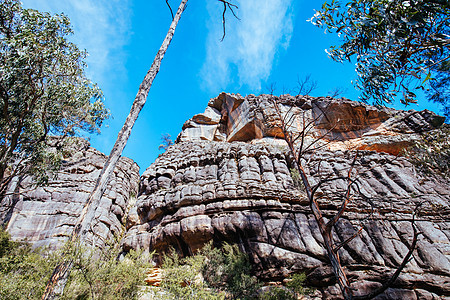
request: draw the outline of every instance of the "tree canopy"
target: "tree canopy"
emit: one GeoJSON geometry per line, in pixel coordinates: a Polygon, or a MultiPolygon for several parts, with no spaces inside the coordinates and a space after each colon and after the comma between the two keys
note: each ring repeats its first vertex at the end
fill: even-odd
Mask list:
{"type": "Polygon", "coordinates": [[[445,116],[450,117],[450,37],[450,3],[446,0],[349,0],[343,1],[333,0],[323,4],[322,9],[316,12],[311,20],[313,24],[326,29],[330,33],[337,33],[340,38],[340,45],[333,46],[327,52],[333,60],[340,62],[356,59],[356,70],[358,74],[356,85],[362,92],[361,99],[365,101],[372,100],[377,104],[389,103],[398,97],[403,104],[415,103],[417,99],[417,90],[423,90],[428,99],[443,104],[445,116]]]}
{"type": "Polygon", "coordinates": [[[47,148],[51,140],[55,146],[55,136],[65,137],[77,135],[83,132],[97,132],[102,123],[108,116],[108,112],[105,108],[101,90],[87,78],[84,72],[87,53],[66,39],[72,32],[68,17],[64,15],[52,15],[34,10],[22,8],[19,0],[5,0],[0,2],[0,150],[0,193],[5,188],[12,176],[26,172],[44,175],[49,168],[48,162],[55,166],[59,155],[58,147],[47,148]]]}

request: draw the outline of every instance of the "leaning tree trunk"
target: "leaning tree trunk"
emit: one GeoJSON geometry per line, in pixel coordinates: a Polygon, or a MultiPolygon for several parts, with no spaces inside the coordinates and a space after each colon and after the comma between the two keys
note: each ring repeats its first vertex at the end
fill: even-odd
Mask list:
{"type": "MultiPolygon", "coordinates": [[[[147,99],[148,94],[154,79],[159,71],[162,60],[170,44],[176,28],[188,0],[182,0],[174,17],[164,40],[150,68],[141,84],[128,116],[122,128],[119,133],[116,141],[96,183],[95,187],[91,194],[80,215],[70,239],[72,241],[79,240],[83,240],[94,218],[96,209],[99,205],[108,183],[130,135],[135,122],[147,99]]],[[[72,261],[64,261],[56,267],[52,275],[47,284],[46,289],[41,299],[58,299],[61,295],[63,291],[72,267],[72,261]]]]}

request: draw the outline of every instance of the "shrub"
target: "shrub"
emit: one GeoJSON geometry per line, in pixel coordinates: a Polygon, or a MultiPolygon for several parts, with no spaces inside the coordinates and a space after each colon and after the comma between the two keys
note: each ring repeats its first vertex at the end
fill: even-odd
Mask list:
{"type": "Polygon", "coordinates": [[[118,243],[108,245],[100,251],[98,250],[87,249],[79,246],[70,246],[68,256],[73,262],[73,269],[69,278],[69,282],[66,287],[62,299],[137,299],[140,290],[139,286],[143,285],[147,270],[151,267],[149,256],[143,256],[141,252],[131,250],[123,260],[118,259],[121,250],[118,243]]]}
{"type": "Polygon", "coordinates": [[[10,300],[23,299],[40,299],[45,287],[46,280],[51,273],[56,262],[56,256],[51,254],[45,249],[32,249],[30,245],[26,243],[15,242],[10,239],[10,235],[0,226],[0,299],[10,300]]]}
{"type": "Polygon", "coordinates": [[[225,244],[221,249],[212,247],[211,242],[195,255],[185,258],[181,258],[173,251],[164,257],[163,267],[164,271],[164,276],[161,287],[165,289],[176,299],[253,299],[257,297],[257,290],[261,285],[255,276],[251,276],[251,266],[246,254],[239,251],[236,245],[225,244]]]}
{"type": "Polygon", "coordinates": [[[29,244],[11,241],[9,234],[0,228],[0,299],[10,300],[23,299],[40,299],[44,291],[45,286],[55,267],[62,258],[73,263],[73,268],[64,292],[62,299],[137,299],[140,285],[144,284],[146,270],[150,267],[149,260],[139,252],[131,251],[123,260],[119,261],[118,257],[120,250],[118,244],[108,246],[102,251],[96,251],[68,243],[60,251],[52,252],[44,248],[33,249],[29,244]]]}
{"type": "MultiPolygon", "coordinates": [[[[73,265],[62,299],[137,299],[145,278],[146,272],[150,267],[150,257],[142,255],[142,252],[130,251],[124,259],[117,260],[121,250],[118,243],[114,243],[101,250],[87,249],[75,244],[68,243],[61,250],[54,252],[41,248],[32,249],[28,243],[12,241],[8,233],[0,227],[0,299],[5,300],[40,299],[44,291],[45,286],[56,265],[60,262],[62,257],[67,261],[71,261],[73,265]]],[[[226,244],[220,249],[208,244],[195,255],[182,259],[174,250],[163,257],[163,279],[157,299],[196,299],[200,300],[253,299],[271,300],[276,299],[292,299],[305,292],[302,285],[306,275],[293,275],[285,288],[275,286],[264,293],[259,292],[262,285],[251,273],[251,265],[246,254],[239,251],[238,246],[226,244]]]]}
{"type": "Polygon", "coordinates": [[[251,265],[247,255],[241,252],[236,245],[225,244],[221,249],[217,248],[213,249],[211,243],[204,247],[201,253],[206,259],[202,269],[202,273],[209,285],[209,286],[227,291],[233,299],[248,299],[255,295],[257,290],[261,285],[255,276],[251,276],[251,265]]]}
{"type": "Polygon", "coordinates": [[[289,277],[287,282],[286,287],[282,287],[278,286],[271,287],[265,292],[260,294],[260,300],[293,300],[297,299],[302,295],[310,293],[310,291],[303,286],[307,276],[303,273],[300,274],[294,274],[289,277]]]}
{"type": "Polygon", "coordinates": [[[304,273],[301,273],[297,274],[292,274],[288,279],[286,286],[289,289],[294,293],[297,298],[301,295],[308,294],[312,291],[311,290],[304,287],[304,283],[306,279],[306,275],[304,273]]]}
{"type": "Polygon", "coordinates": [[[209,299],[214,300],[225,299],[224,295],[216,292],[215,290],[211,290],[203,279],[201,273],[206,258],[202,255],[196,255],[184,258],[182,258],[173,250],[163,257],[163,263],[164,275],[161,286],[167,294],[162,294],[160,298],[165,299],[209,299]]]}
{"type": "Polygon", "coordinates": [[[270,287],[267,291],[261,294],[259,298],[261,300],[294,300],[298,299],[295,297],[293,292],[284,287],[274,286],[275,287],[270,287]]]}

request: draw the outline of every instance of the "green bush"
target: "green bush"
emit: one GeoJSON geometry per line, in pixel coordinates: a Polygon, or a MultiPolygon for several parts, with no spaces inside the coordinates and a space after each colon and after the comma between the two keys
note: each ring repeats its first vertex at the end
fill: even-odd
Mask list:
{"type": "Polygon", "coordinates": [[[0,299],[10,300],[23,299],[40,299],[44,291],[47,282],[57,264],[61,262],[61,258],[73,262],[73,268],[61,299],[136,299],[140,290],[139,286],[144,284],[146,272],[150,266],[149,260],[138,252],[131,251],[123,260],[119,261],[118,257],[120,249],[118,245],[106,247],[103,251],[94,251],[71,244],[66,244],[61,250],[54,252],[42,248],[32,249],[29,244],[11,241],[9,234],[0,228],[0,299]]]}
{"type": "Polygon", "coordinates": [[[0,227],[0,299],[10,300],[21,299],[40,299],[45,287],[45,283],[53,270],[57,260],[56,256],[51,254],[45,249],[32,249],[30,245],[26,243],[22,243],[11,241],[10,236],[4,229],[0,227]]]}
{"type": "Polygon", "coordinates": [[[213,248],[211,243],[209,243],[195,255],[184,258],[180,258],[177,253],[173,250],[163,258],[163,279],[161,284],[161,288],[168,293],[161,298],[172,299],[209,299],[213,300],[218,299],[259,299],[263,300],[288,299],[297,299],[298,296],[306,292],[302,284],[307,277],[303,274],[295,274],[290,277],[286,287],[272,287],[262,294],[261,291],[262,283],[258,281],[256,277],[251,275],[251,265],[247,255],[239,251],[238,247],[235,245],[224,244],[222,248],[213,248]]]}
{"type": "Polygon", "coordinates": [[[265,292],[260,295],[260,300],[296,300],[297,298],[292,291],[287,289],[287,288],[276,286],[272,287],[271,287],[265,292]]]}
{"type": "Polygon", "coordinates": [[[304,273],[301,273],[297,274],[292,274],[288,279],[286,286],[289,289],[294,293],[297,298],[301,295],[308,294],[312,291],[311,290],[304,287],[304,283],[306,279],[306,275],[304,273]]]}
{"type": "Polygon", "coordinates": [[[209,289],[208,286],[201,276],[201,272],[204,262],[205,257],[201,255],[196,255],[184,258],[182,258],[173,250],[163,257],[163,262],[162,267],[164,271],[164,276],[160,287],[167,293],[161,295],[161,299],[209,299],[214,300],[225,299],[225,295],[216,293],[216,291],[209,289]]]}
{"type": "Polygon", "coordinates": [[[161,286],[164,289],[175,299],[255,299],[257,296],[257,291],[261,285],[255,276],[251,276],[251,267],[247,255],[239,251],[236,245],[225,244],[221,249],[213,248],[211,244],[207,244],[201,251],[195,255],[181,259],[174,250],[163,258],[164,277],[161,286]]]}
{"type": "Polygon", "coordinates": [[[303,286],[307,276],[303,273],[299,274],[294,274],[289,277],[287,283],[285,287],[281,287],[277,286],[271,287],[265,292],[261,294],[259,298],[262,300],[293,300],[297,299],[302,295],[310,293],[310,289],[307,289],[303,286]]]}
{"type": "Polygon", "coordinates": [[[67,257],[71,257],[73,264],[73,268],[63,295],[62,299],[137,299],[139,291],[139,286],[143,285],[147,270],[151,267],[148,257],[142,255],[142,252],[130,251],[123,260],[118,260],[119,255],[121,250],[117,243],[116,245],[107,246],[100,251],[91,251],[78,246],[72,246],[69,250],[67,257]]]}
{"type": "Polygon", "coordinates": [[[202,273],[209,285],[209,286],[227,291],[233,299],[249,299],[255,295],[257,290],[261,285],[255,277],[250,275],[251,273],[251,265],[247,255],[241,252],[236,245],[225,244],[221,249],[213,248],[211,244],[209,244],[200,252],[205,258],[205,262],[202,269],[202,273]]]}
{"type": "MultiPolygon", "coordinates": [[[[62,299],[137,299],[145,278],[146,272],[150,267],[150,256],[144,256],[141,252],[130,251],[124,259],[117,260],[121,249],[115,242],[101,251],[96,251],[68,243],[59,251],[51,252],[46,249],[34,249],[27,243],[15,242],[11,240],[9,234],[0,227],[0,299],[4,300],[41,299],[45,286],[56,265],[63,259],[72,262],[73,266],[62,299]]],[[[260,299],[264,300],[281,299],[292,299],[305,292],[302,285],[305,278],[304,274],[292,276],[285,288],[273,287],[264,293],[259,292],[262,285],[251,273],[251,265],[246,254],[239,251],[236,245],[225,244],[222,248],[214,248],[209,243],[195,255],[181,259],[174,250],[163,257],[163,278],[157,299],[202,299],[213,300],[236,299],[260,299]]]]}

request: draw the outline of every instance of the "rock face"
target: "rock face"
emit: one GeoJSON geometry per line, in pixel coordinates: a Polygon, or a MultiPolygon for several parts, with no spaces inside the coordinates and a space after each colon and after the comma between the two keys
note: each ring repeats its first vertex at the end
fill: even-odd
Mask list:
{"type": "MultiPolygon", "coordinates": [[[[204,113],[196,115],[185,123],[177,141],[146,170],[139,180],[138,166],[127,158],[121,158],[97,212],[98,222],[91,227],[91,242],[99,245],[126,227],[126,234],[122,242],[123,250],[138,249],[163,252],[171,247],[188,256],[211,240],[217,246],[224,242],[236,243],[249,254],[258,275],[265,280],[281,280],[293,272],[306,272],[308,284],[316,288],[322,299],[340,299],[340,292],[326,256],[322,240],[305,195],[300,186],[280,128],[281,120],[269,95],[243,97],[224,93],[210,100],[204,113]]],[[[312,185],[324,178],[338,177],[347,174],[354,160],[353,172],[361,193],[356,193],[343,216],[334,228],[334,238],[337,244],[348,239],[361,227],[361,234],[339,250],[341,262],[357,294],[364,294],[381,285],[403,260],[412,238],[411,216],[418,206],[415,222],[421,233],[413,257],[393,286],[377,299],[450,299],[450,200],[449,179],[420,175],[399,152],[422,132],[436,129],[444,120],[430,111],[401,111],[385,108],[378,108],[345,99],[319,98],[286,95],[277,98],[278,108],[294,133],[305,132],[305,147],[312,145],[321,147],[305,156],[305,165],[312,185]]],[[[0,220],[15,239],[25,239],[35,244],[55,247],[69,236],[105,160],[105,156],[80,140],[74,155],[65,161],[57,179],[45,187],[33,188],[29,179],[12,182],[10,191],[17,194],[2,198],[0,220]]],[[[317,194],[324,217],[328,219],[335,215],[347,186],[343,180],[333,180],[322,186],[317,194]]],[[[148,280],[157,282],[155,272],[148,280]]]]}
{"type": "MultiPolygon", "coordinates": [[[[426,110],[418,112],[413,110],[403,111],[387,108],[379,108],[346,99],[335,99],[328,97],[317,97],[284,95],[277,98],[280,110],[291,122],[291,129],[294,133],[302,130],[304,124],[314,125],[307,132],[308,138],[323,137],[332,150],[345,150],[352,149],[381,151],[397,155],[403,148],[416,139],[418,133],[434,129],[440,126],[446,119],[426,110]]],[[[216,98],[211,99],[204,113],[196,115],[185,123],[177,141],[224,141],[231,142],[236,141],[255,142],[268,141],[272,138],[282,138],[282,134],[279,128],[280,121],[269,95],[254,96],[250,95],[244,98],[239,95],[222,93],[216,98]]]]}
{"type": "MultiPolygon", "coordinates": [[[[280,280],[292,272],[307,272],[309,283],[318,289],[325,300],[339,298],[340,294],[322,244],[322,240],[305,195],[296,185],[295,174],[291,174],[292,162],[287,152],[278,126],[280,121],[267,95],[242,97],[238,95],[222,94],[210,101],[205,113],[197,115],[185,123],[176,143],[142,174],[139,196],[127,220],[127,233],[122,245],[125,251],[138,248],[162,252],[171,247],[188,256],[210,240],[218,246],[224,241],[236,243],[249,254],[259,276],[268,280],[280,280]]],[[[346,175],[355,156],[354,148],[360,150],[354,166],[362,196],[356,195],[333,232],[336,242],[344,241],[362,226],[361,234],[340,250],[339,255],[354,288],[362,295],[384,282],[401,262],[412,239],[411,217],[417,206],[421,203],[416,223],[421,232],[414,256],[392,288],[388,289],[380,299],[433,299],[450,296],[450,236],[448,179],[421,176],[405,158],[394,156],[406,145],[415,139],[419,133],[438,127],[444,120],[429,111],[419,112],[377,108],[343,99],[281,96],[280,110],[294,121],[291,130],[300,132],[304,123],[314,125],[306,134],[310,142],[321,136],[324,148],[306,157],[311,181],[330,176],[346,175]]],[[[345,192],[346,184],[341,180],[335,180],[320,189],[320,203],[326,218],[333,217],[340,204],[339,194],[345,192]]]]}
{"type": "MultiPolygon", "coordinates": [[[[36,246],[47,246],[54,248],[63,243],[72,232],[75,223],[82,210],[106,160],[105,155],[90,147],[87,141],[79,139],[74,146],[72,155],[65,161],[56,179],[50,181],[48,186],[35,188],[30,178],[26,178],[20,182],[14,181],[10,188],[10,193],[14,192],[17,194],[5,197],[2,201],[2,212],[0,216],[0,221],[7,225],[7,230],[14,239],[32,242],[36,246]]],[[[139,168],[134,162],[127,158],[121,158],[115,171],[112,179],[97,211],[98,222],[92,226],[88,239],[94,244],[101,245],[113,236],[123,232],[124,218],[127,207],[133,195],[137,195],[139,183],[139,168]]]]}

